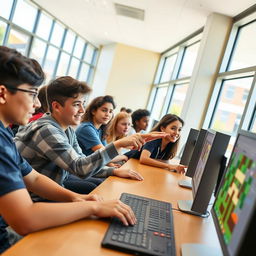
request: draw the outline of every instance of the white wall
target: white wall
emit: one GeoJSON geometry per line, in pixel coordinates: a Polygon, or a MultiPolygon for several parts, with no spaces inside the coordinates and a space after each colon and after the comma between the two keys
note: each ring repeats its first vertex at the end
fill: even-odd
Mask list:
{"type": "Polygon", "coordinates": [[[150,93],[153,80],[160,56],[160,54],[142,49],[124,45],[122,44],[114,44],[103,47],[97,67],[95,79],[93,85],[93,93],[90,98],[96,97],[96,96],[108,94],[114,96],[115,101],[117,104],[117,110],[124,106],[133,110],[146,107],[147,101],[150,93]]]}

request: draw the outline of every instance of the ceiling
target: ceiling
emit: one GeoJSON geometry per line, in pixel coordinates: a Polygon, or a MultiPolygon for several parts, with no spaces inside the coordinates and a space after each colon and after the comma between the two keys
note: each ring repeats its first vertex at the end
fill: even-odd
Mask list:
{"type": "Polygon", "coordinates": [[[255,0],[32,0],[51,14],[60,20],[82,36],[96,46],[110,44],[115,42],[137,47],[156,52],[162,52],[204,26],[208,15],[213,12],[215,12],[233,17],[255,4],[255,0]],[[117,15],[115,9],[114,3],[145,10],[144,21],[128,17],[117,15]]]}

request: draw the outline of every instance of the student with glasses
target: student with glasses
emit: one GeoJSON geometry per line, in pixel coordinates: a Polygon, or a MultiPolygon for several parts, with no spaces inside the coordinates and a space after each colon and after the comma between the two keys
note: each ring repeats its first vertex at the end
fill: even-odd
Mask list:
{"type": "MultiPolygon", "coordinates": [[[[14,143],[11,130],[8,128],[11,123],[22,125],[26,125],[29,119],[33,115],[35,108],[40,106],[37,96],[37,89],[44,79],[44,74],[40,66],[37,61],[23,56],[15,50],[0,45],[0,141],[1,145],[0,150],[0,254],[11,246],[10,233],[15,231],[21,235],[25,235],[36,231],[69,223],[93,215],[100,217],[109,217],[114,216],[119,218],[125,225],[134,224],[136,220],[131,208],[118,200],[106,201],[104,202],[100,196],[92,195],[84,195],[78,194],[64,188],[44,175],[42,175],[32,168],[24,158],[19,154],[14,143]],[[32,201],[28,191],[38,194],[39,196],[59,203],[35,203],[32,201]]],[[[125,142],[134,146],[139,147],[143,144],[145,139],[141,137],[133,137],[133,141],[125,142]]],[[[116,144],[111,146],[115,155],[120,145],[116,144]]],[[[62,107],[55,102],[57,109],[62,107]]]]}

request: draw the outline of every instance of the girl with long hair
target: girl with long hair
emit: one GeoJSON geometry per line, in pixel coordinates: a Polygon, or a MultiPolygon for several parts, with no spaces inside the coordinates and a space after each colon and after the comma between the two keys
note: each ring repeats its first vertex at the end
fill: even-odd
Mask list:
{"type": "Polygon", "coordinates": [[[186,166],[178,164],[171,164],[166,161],[161,160],[169,160],[175,157],[178,147],[180,136],[181,130],[184,124],[184,122],[181,118],[176,115],[172,114],[166,114],[156,125],[151,131],[156,131],[168,133],[170,136],[163,138],[148,142],[144,145],[141,151],[137,151],[132,153],[128,152],[127,154],[131,157],[140,159],[140,163],[157,167],[164,168],[170,170],[174,170],[180,173],[184,173],[186,166]]]}
{"type": "Polygon", "coordinates": [[[111,121],[107,130],[107,134],[106,139],[108,144],[112,142],[122,138],[128,135],[129,129],[131,125],[131,115],[126,112],[121,112],[117,114],[116,114],[112,121],[111,121]]]}

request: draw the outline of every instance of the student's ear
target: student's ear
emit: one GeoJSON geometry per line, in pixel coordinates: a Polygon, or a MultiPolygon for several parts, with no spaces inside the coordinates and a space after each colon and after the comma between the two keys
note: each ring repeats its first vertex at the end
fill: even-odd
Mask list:
{"type": "Polygon", "coordinates": [[[162,126],[161,125],[160,130],[161,132],[165,132],[165,128],[162,126]]]}
{"type": "Polygon", "coordinates": [[[0,85],[0,104],[5,104],[6,102],[6,92],[7,90],[5,86],[4,85],[0,85]]]}
{"type": "Polygon", "coordinates": [[[56,101],[53,101],[52,104],[52,112],[59,112],[61,108],[62,107],[60,103],[56,101]]]}

